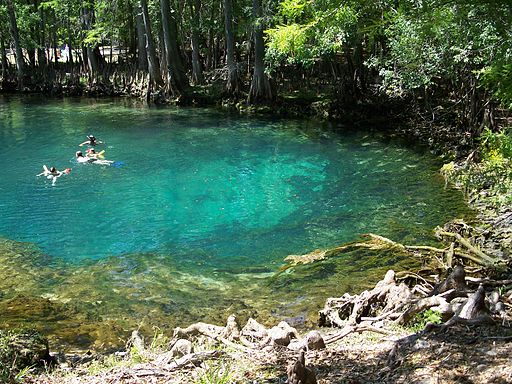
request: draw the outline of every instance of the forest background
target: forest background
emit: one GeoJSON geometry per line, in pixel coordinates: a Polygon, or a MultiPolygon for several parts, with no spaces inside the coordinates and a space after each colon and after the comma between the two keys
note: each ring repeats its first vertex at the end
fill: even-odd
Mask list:
{"type": "Polygon", "coordinates": [[[51,94],[83,94],[135,95],[153,101],[196,102],[206,97],[235,100],[258,104],[293,98],[315,102],[324,101],[323,114],[331,117],[362,104],[387,104],[394,102],[414,107],[414,113],[428,124],[448,122],[461,140],[470,142],[486,128],[495,132],[505,125],[512,101],[512,4],[507,0],[282,0],[223,1],[121,0],[1,0],[0,9],[1,90],[40,91],[51,94]]]}

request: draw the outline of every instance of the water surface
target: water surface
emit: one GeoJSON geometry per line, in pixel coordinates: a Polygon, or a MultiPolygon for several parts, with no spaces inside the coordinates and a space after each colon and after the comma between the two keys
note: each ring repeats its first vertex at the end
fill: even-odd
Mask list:
{"type": "MultiPolygon", "coordinates": [[[[179,320],[200,320],[208,314],[238,310],[257,317],[265,306],[269,317],[292,316],[322,305],[310,298],[331,295],[341,286],[354,287],[354,278],[366,283],[365,271],[371,274],[399,263],[397,258],[379,260],[379,255],[352,255],[334,265],[326,264],[298,281],[271,279],[288,254],[304,254],[316,248],[326,248],[357,239],[361,233],[375,232],[409,244],[432,242],[432,228],[467,212],[459,193],[446,189],[437,171],[440,164],[423,151],[414,150],[376,134],[336,129],[314,121],[295,121],[267,118],[248,118],[208,109],[154,108],[118,100],[41,100],[34,98],[5,98],[0,101],[0,161],[4,169],[0,184],[0,237],[5,238],[3,255],[10,255],[2,271],[17,275],[4,281],[5,293],[0,298],[11,307],[21,294],[42,300],[41,306],[50,305],[52,310],[36,310],[30,321],[44,322],[48,312],[67,313],[46,329],[54,333],[76,321],[82,325],[112,321],[111,327],[130,327],[136,322],[176,324],[179,320]],[[96,149],[105,149],[106,158],[117,161],[114,166],[75,163],[74,154],[89,133],[105,142],[96,149]],[[72,168],[71,174],[60,177],[55,184],[37,175],[45,164],[61,169],[72,168]],[[279,300],[271,297],[279,287],[284,292],[279,300]]],[[[21,311],[4,320],[7,326],[28,320],[21,311]]],[[[85,330],[82,344],[93,343],[99,336],[85,330]]]]}

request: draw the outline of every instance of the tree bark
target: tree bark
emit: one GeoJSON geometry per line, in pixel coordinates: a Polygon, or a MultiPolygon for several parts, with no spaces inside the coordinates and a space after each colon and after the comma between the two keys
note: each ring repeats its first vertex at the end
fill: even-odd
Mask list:
{"type": "Polygon", "coordinates": [[[150,77],[150,82],[160,87],[164,85],[161,75],[159,62],[157,58],[155,46],[152,34],[147,2],[147,0],[140,0],[140,6],[142,11],[142,15],[144,24],[146,40],[146,49],[148,62],[148,66],[150,77]]]}
{"type": "Polygon", "coordinates": [[[140,8],[140,4],[136,9],[136,16],[135,16],[137,35],[137,69],[147,71],[148,69],[148,57],[146,49],[146,39],[145,30],[141,6],[140,8]]]}
{"type": "Polygon", "coordinates": [[[265,51],[263,35],[263,13],[261,4],[261,0],[253,0],[253,18],[254,28],[253,32],[255,53],[254,51],[254,71],[248,98],[248,103],[253,104],[270,101],[274,99],[274,94],[268,78],[265,73],[264,60],[265,51]]]}
{"type": "Polygon", "coordinates": [[[40,20],[39,24],[38,39],[39,47],[37,50],[38,64],[42,71],[46,70],[47,63],[47,59],[44,48],[45,44],[44,38],[46,25],[45,24],[45,13],[43,9],[39,7],[39,2],[36,1],[35,4],[36,9],[39,14],[40,20]]]}
{"type": "Polygon", "coordinates": [[[169,0],[160,0],[163,33],[165,46],[166,59],[171,93],[175,96],[183,95],[187,91],[189,84],[181,58],[181,54],[178,43],[178,32],[175,12],[171,15],[169,0]]]}
{"type": "Polygon", "coordinates": [[[194,84],[204,84],[204,79],[200,57],[199,50],[199,36],[198,32],[199,28],[197,14],[198,16],[200,12],[201,4],[200,0],[190,0],[191,20],[191,37],[192,59],[192,79],[194,84]]]}
{"type": "Polygon", "coordinates": [[[6,52],[6,49],[3,34],[2,36],[2,32],[0,29],[0,41],[1,57],[2,77],[2,81],[5,82],[8,68],[8,64],[6,52]]]}
{"type": "Polygon", "coordinates": [[[19,38],[19,34],[16,17],[14,4],[12,0],[6,0],[11,32],[14,43],[16,54],[16,62],[18,82],[18,89],[22,90],[23,86],[24,74],[25,72],[23,54],[19,38]]]}
{"type": "MultiPolygon", "coordinates": [[[[85,48],[86,50],[86,59],[84,56],[84,62],[87,62],[89,73],[93,79],[99,71],[99,61],[97,55],[100,52],[95,51],[95,47],[88,43],[85,48]]],[[[84,1],[82,11],[84,30],[87,31],[91,30],[94,20],[94,4],[86,4],[84,1]]]]}
{"type": "Polygon", "coordinates": [[[240,93],[241,87],[235,54],[234,42],[235,42],[233,27],[233,13],[232,0],[224,0],[224,15],[226,39],[226,59],[228,72],[228,76],[225,91],[228,96],[235,96],[240,93]]]}

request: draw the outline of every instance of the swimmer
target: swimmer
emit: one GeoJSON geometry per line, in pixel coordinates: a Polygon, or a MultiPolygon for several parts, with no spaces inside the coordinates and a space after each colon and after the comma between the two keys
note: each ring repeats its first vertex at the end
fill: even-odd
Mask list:
{"type": "Polygon", "coordinates": [[[57,178],[65,174],[69,174],[71,172],[71,168],[67,168],[63,171],[58,171],[55,167],[51,167],[49,170],[46,165],[43,165],[43,172],[35,176],[44,176],[48,178],[46,179],[52,180],[52,185],[55,185],[57,178]]]}
{"type": "Polygon", "coordinates": [[[83,155],[82,151],[77,151],[75,155],[77,162],[82,163],[92,162],[93,160],[92,158],[83,155]]]}
{"type": "Polygon", "coordinates": [[[103,150],[99,152],[96,152],[94,148],[88,148],[86,152],[88,157],[92,159],[104,159],[104,153],[105,151],[103,150]]]}
{"type": "Polygon", "coordinates": [[[77,151],[75,156],[78,163],[90,163],[102,165],[111,165],[115,161],[97,159],[95,158],[89,157],[89,155],[85,156],[83,154],[81,151],[77,151]]]}
{"type": "Polygon", "coordinates": [[[83,142],[84,143],[80,143],[79,146],[87,145],[94,146],[99,145],[97,144],[102,144],[103,142],[96,139],[94,135],[89,135],[87,136],[88,140],[83,142]]]}

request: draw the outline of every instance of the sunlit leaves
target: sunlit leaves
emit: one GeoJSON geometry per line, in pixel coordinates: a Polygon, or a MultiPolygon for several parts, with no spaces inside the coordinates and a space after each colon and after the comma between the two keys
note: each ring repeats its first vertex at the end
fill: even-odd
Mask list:
{"type": "Polygon", "coordinates": [[[481,69],[482,81],[485,86],[492,91],[494,96],[507,108],[512,109],[512,64],[508,63],[504,64],[491,65],[481,69]]]}
{"type": "Polygon", "coordinates": [[[348,5],[340,4],[330,4],[326,5],[321,2],[312,2],[301,0],[285,0],[280,3],[281,20],[289,21],[266,31],[268,49],[266,58],[272,63],[284,61],[291,63],[299,63],[307,66],[316,58],[341,52],[343,47],[354,34],[358,20],[358,15],[355,9],[348,5]]]}
{"type": "Polygon", "coordinates": [[[290,23],[301,22],[303,18],[309,17],[312,10],[312,1],[308,0],[283,0],[279,5],[279,12],[282,17],[284,21],[290,23]]]}
{"type": "Polygon", "coordinates": [[[312,58],[311,53],[307,49],[306,43],[308,40],[308,32],[309,26],[303,26],[296,24],[289,25],[281,25],[276,28],[265,31],[268,37],[267,54],[275,60],[285,59],[290,63],[298,61],[306,61],[312,58]]]}

